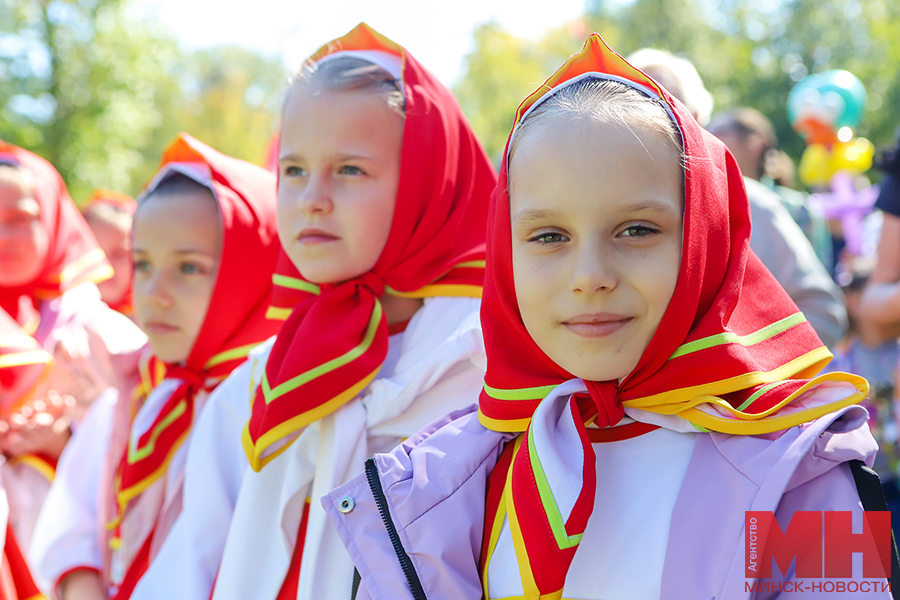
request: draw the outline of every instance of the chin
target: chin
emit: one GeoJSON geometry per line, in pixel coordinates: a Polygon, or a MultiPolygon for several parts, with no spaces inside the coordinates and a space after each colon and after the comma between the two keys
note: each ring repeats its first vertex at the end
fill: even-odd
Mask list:
{"type": "Polygon", "coordinates": [[[607,365],[606,368],[598,369],[595,363],[591,365],[579,364],[581,365],[572,365],[573,369],[564,368],[577,377],[587,381],[595,381],[599,382],[610,381],[619,381],[630,373],[634,369],[618,368],[610,368],[607,365]]]}
{"type": "Polygon", "coordinates": [[[160,360],[165,363],[177,364],[186,361],[188,357],[183,352],[181,349],[175,349],[164,347],[160,348],[158,344],[154,345],[152,338],[149,343],[154,355],[160,360]]]}

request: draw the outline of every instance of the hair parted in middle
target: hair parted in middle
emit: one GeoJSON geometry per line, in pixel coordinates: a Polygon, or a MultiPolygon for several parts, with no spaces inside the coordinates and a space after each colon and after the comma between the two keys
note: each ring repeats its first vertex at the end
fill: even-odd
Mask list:
{"type": "Polygon", "coordinates": [[[303,87],[311,89],[312,93],[358,91],[380,94],[385,100],[389,108],[400,115],[405,117],[405,99],[400,82],[384,68],[357,56],[345,55],[326,58],[318,61],[306,61],[288,78],[288,88],[285,98],[285,103],[296,88],[303,87]]]}

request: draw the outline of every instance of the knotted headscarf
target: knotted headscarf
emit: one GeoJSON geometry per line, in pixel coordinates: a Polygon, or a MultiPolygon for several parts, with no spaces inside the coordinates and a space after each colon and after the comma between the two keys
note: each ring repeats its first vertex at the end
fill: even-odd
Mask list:
{"type": "Polygon", "coordinates": [[[479,421],[492,430],[525,433],[519,436],[507,478],[504,501],[526,598],[560,598],[568,569],[593,509],[596,479],[595,456],[585,427],[592,422],[601,427],[616,425],[630,406],[648,415],[691,424],[697,429],[743,435],[770,433],[802,423],[864,398],[869,386],[861,378],[845,374],[833,374],[811,379],[832,357],[794,303],[749,248],[750,212],[739,169],[724,145],[698,125],[683,106],[647,76],[631,66],[594,33],[583,48],[520,106],[511,138],[530,109],[577,78],[616,79],[663,103],[681,134],[686,165],[682,260],[675,291],[656,333],[633,371],[621,381],[586,381],[590,395],[553,393],[558,385],[575,377],[550,359],[528,335],[519,312],[513,275],[507,168],[509,145],[489,217],[488,254],[482,312],[488,367],[479,406],[479,421]],[[799,398],[804,392],[817,385],[842,387],[841,393],[826,395],[834,401],[799,398]]]}
{"type": "Polygon", "coordinates": [[[345,36],[326,45],[309,59],[315,62],[344,51],[387,53],[401,60],[405,111],[399,186],[391,232],[381,255],[372,270],[348,281],[319,286],[305,281],[285,257],[279,262],[272,316],[289,312],[266,365],[265,375],[253,401],[252,415],[244,433],[244,446],[252,467],[258,470],[287,448],[302,428],[330,413],[357,395],[375,377],[387,354],[389,333],[379,298],[384,294],[413,298],[440,296],[480,296],[484,269],[484,238],[488,199],[497,179],[489,161],[464,117],[454,96],[400,46],[361,23],[345,36]]]}

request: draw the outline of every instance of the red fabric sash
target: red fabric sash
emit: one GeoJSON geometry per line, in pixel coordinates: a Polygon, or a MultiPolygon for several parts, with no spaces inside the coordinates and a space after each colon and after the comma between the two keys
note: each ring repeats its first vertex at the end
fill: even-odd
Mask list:
{"type": "Polygon", "coordinates": [[[321,287],[305,281],[287,259],[279,260],[271,316],[284,316],[292,309],[279,334],[267,363],[264,379],[253,400],[252,413],[242,440],[251,466],[257,471],[287,448],[304,426],[332,412],[357,395],[372,380],[386,357],[389,333],[379,299],[384,294],[418,298],[433,296],[480,296],[484,262],[484,226],[488,199],[496,180],[491,164],[472,132],[452,94],[401,47],[361,23],[347,35],[324,46],[311,60],[345,50],[381,50],[402,59],[406,109],[402,146],[400,181],[394,219],[387,244],[372,271],[351,280],[321,287]]]}
{"type": "Polygon", "coordinates": [[[28,565],[17,543],[12,527],[7,523],[6,527],[5,542],[2,555],[2,565],[0,569],[0,600],[43,600],[46,598],[41,593],[34,581],[28,565]]]}

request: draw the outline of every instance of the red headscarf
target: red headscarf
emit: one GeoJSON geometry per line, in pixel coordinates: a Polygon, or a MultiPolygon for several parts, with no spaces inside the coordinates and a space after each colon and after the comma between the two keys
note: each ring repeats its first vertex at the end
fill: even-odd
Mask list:
{"type": "Polygon", "coordinates": [[[89,228],[68,193],[61,177],[55,168],[42,158],[17,146],[0,141],[0,163],[12,164],[30,173],[34,180],[34,197],[40,208],[40,220],[49,238],[48,250],[38,276],[26,285],[14,287],[0,286],[0,307],[22,325],[33,325],[32,321],[36,316],[38,301],[54,298],[82,283],[89,281],[99,282],[112,276],[112,269],[89,228]]]}
{"type": "Polygon", "coordinates": [[[574,377],[544,354],[527,333],[517,305],[512,266],[507,163],[503,167],[489,217],[488,256],[482,315],[488,365],[478,413],[482,424],[493,430],[526,433],[518,438],[507,483],[504,504],[514,541],[526,598],[560,598],[569,566],[593,509],[595,486],[594,454],[585,427],[592,421],[603,427],[616,424],[624,415],[623,407],[639,408],[670,419],[676,414],[701,429],[737,434],[755,434],[783,430],[864,398],[868,388],[863,379],[844,374],[830,375],[809,381],[832,357],[796,306],[749,248],[750,212],[739,169],[724,145],[698,125],[683,106],[647,76],[630,66],[595,34],[588,39],[582,52],[572,58],[518,108],[516,128],[533,104],[582,74],[622,80],[663,101],[682,134],[686,164],[682,260],[676,289],[660,325],[633,372],[619,383],[587,381],[589,397],[562,397],[562,406],[555,395],[542,402],[559,384],[574,377]],[[821,405],[795,401],[800,394],[824,381],[851,382],[843,400],[821,405]],[[545,451],[551,438],[557,447],[581,447],[584,454],[561,459],[545,451]]]}
{"type": "MultiPolygon", "coordinates": [[[[82,207],[82,214],[87,217],[93,209],[103,206],[110,207],[116,211],[132,216],[137,208],[137,202],[129,196],[118,192],[102,189],[98,189],[93,191],[87,202],[82,207]]],[[[104,298],[112,309],[127,315],[133,315],[133,308],[131,283],[133,272],[129,270],[125,273],[115,273],[120,277],[127,277],[128,283],[123,296],[115,300],[104,298]]],[[[129,254],[129,263],[131,258],[129,254]]]]}
{"type": "Polygon", "coordinates": [[[452,94],[400,46],[361,24],[345,36],[324,46],[309,60],[316,61],[340,51],[382,51],[402,60],[402,87],[406,99],[399,186],[394,219],[386,246],[372,270],[351,280],[319,287],[303,280],[288,261],[282,261],[275,283],[290,292],[285,300],[275,297],[275,313],[293,309],[279,334],[267,364],[265,377],[253,402],[252,415],[244,434],[244,445],[252,467],[257,470],[286,448],[301,428],[330,413],[357,395],[374,377],[386,356],[389,330],[378,299],[384,294],[417,298],[433,296],[480,296],[483,276],[485,223],[489,195],[495,184],[495,173],[452,94]]]}
{"type": "Polygon", "coordinates": [[[0,309],[0,415],[6,415],[22,401],[27,399],[27,393],[36,386],[52,360],[52,356],[40,347],[37,341],[26,333],[6,312],[0,309]]]}
{"type": "Polygon", "coordinates": [[[119,514],[113,526],[120,520],[130,501],[165,473],[169,461],[189,432],[193,419],[193,400],[196,392],[220,381],[245,360],[251,349],[277,332],[279,324],[265,318],[272,290],[272,275],[279,247],[276,223],[276,181],[274,176],[263,168],[224,155],[186,134],[182,134],[163,154],[161,169],[179,164],[188,166],[192,172],[199,172],[214,189],[222,225],[222,245],[216,280],[204,323],[184,365],[166,364],[163,372],[160,361],[153,359],[141,369],[143,382],[138,393],[147,394],[162,377],[181,379],[182,383],[165,403],[152,427],[132,447],[131,442],[120,464],[115,482],[119,514]]]}

